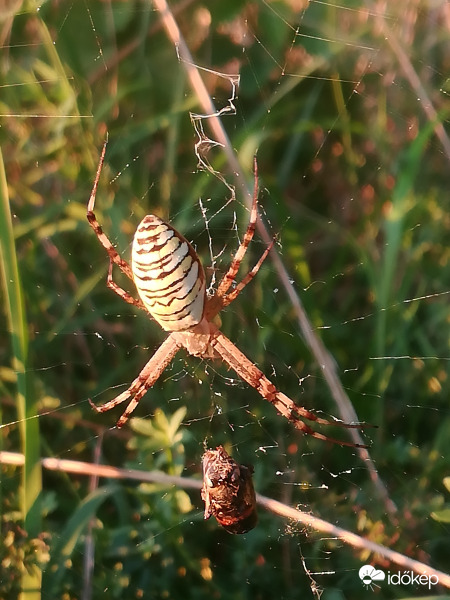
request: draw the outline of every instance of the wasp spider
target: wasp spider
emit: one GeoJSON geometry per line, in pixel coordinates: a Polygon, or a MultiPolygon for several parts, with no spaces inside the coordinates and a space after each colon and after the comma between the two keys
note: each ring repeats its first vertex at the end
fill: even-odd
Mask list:
{"type": "Polygon", "coordinates": [[[220,282],[214,295],[207,297],[204,269],[192,245],[170,225],[153,215],[147,215],[139,225],[135,234],[132,249],[132,266],[122,259],[104,233],[95,216],[94,209],[97,189],[106,151],[106,141],[98,165],[96,176],[87,209],[87,219],[110,258],[107,285],[125,301],[147,312],[170,334],[153,355],[129,388],[114,399],[98,407],[90,402],[97,412],[105,412],[124,402],[130,401],[116,425],[122,427],[141,399],[157,380],[179,350],[184,347],[192,356],[213,359],[221,359],[245,381],[254,388],[300,431],[316,438],[342,445],[357,447],[367,447],[329,437],[313,430],[304,420],[323,425],[333,425],[348,428],[363,428],[365,423],[348,424],[338,421],[328,421],[297,405],[271,383],[258,367],[247,358],[217,327],[212,321],[219,312],[233,301],[256,274],[271,249],[272,244],[268,247],[252,270],[230,291],[243,258],[254,234],[257,215],[258,178],[255,160],[255,177],[253,198],[248,227],[228,270],[220,282]],[[139,295],[137,300],[114,282],[112,274],[114,263],[134,282],[139,295]]]}

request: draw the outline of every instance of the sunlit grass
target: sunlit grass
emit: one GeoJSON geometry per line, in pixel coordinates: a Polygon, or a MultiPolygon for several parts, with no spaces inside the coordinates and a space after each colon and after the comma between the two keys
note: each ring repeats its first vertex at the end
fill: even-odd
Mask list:
{"type": "MultiPolygon", "coordinates": [[[[8,342],[11,348],[12,366],[16,375],[16,389],[13,395],[17,409],[16,418],[20,434],[20,448],[25,458],[20,489],[20,503],[21,519],[30,541],[42,533],[41,511],[42,491],[40,456],[39,421],[37,417],[37,405],[29,362],[28,326],[25,308],[22,282],[16,253],[7,185],[2,155],[0,150],[0,251],[2,279],[9,336],[8,342]]],[[[31,564],[30,568],[22,572],[21,590],[37,590],[37,592],[25,593],[23,597],[29,599],[38,597],[41,583],[40,565],[31,564]]],[[[27,553],[31,553],[30,547],[27,553]]]]}

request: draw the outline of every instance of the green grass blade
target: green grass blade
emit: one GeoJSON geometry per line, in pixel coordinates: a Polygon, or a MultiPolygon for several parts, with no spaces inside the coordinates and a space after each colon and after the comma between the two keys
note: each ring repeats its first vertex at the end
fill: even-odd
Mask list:
{"type": "MultiPolygon", "coordinates": [[[[36,417],[36,408],[31,388],[30,375],[27,369],[28,341],[26,315],[14,239],[8,191],[2,154],[0,149],[0,259],[6,309],[12,354],[12,365],[17,375],[16,403],[20,432],[22,451],[25,457],[20,494],[21,507],[25,529],[30,539],[38,536],[41,532],[41,522],[39,505],[42,489],[39,436],[39,423],[36,417]]],[[[23,570],[22,589],[22,597],[28,600],[40,598],[41,572],[37,568],[32,571],[23,570]]]]}
{"type": "Polygon", "coordinates": [[[402,158],[398,176],[398,180],[392,196],[392,209],[384,224],[385,250],[379,275],[374,280],[374,287],[376,291],[378,305],[381,309],[377,330],[377,353],[381,356],[385,354],[386,347],[387,315],[385,309],[392,300],[393,289],[400,251],[403,238],[406,218],[407,214],[414,206],[413,184],[420,172],[420,164],[426,144],[433,133],[433,123],[428,123],[407,150],[402,158]]]}
{"type": "Polygon", "coordinates": [[[71,558],[81,535],[84,533],[90,521],[95,518],[96,513],[99,507],[114,494],[118,492],[118,488],[115,484],[108,486],[104,486],[95,490],[83,500],[74,512],[61,532],[56,545],[52,552],[53,557],[51,568],[47,570],[48,581],[46,587],[46,591],[52,594],[52,597],[59,597],[61,582],[65,572],[69,567],[71,558]]]}

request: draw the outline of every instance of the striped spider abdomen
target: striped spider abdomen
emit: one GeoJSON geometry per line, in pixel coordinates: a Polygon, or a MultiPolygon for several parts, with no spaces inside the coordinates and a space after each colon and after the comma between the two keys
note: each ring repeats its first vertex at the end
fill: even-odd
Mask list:
{"type": "MultiPolygon", "coordinates": [[[[239,268],[254,234],[257,218],[258,181],[256,158],[254,162],[255,180],[250,219],[245,233],[227,271],[219,283],[214,294],[206,296],[205,274],[197,254],[189,242],[171,226],[155,216],[147,215],[139,225],[133,240],[131,267],[119,254],[97,221],[94,210],[97,189],[106,150],[106,141],[98,163],[96,176],[87,207],[87,218],[99,241],[109,256],[107,285],[127,303],[145,310],[166,330],[171,332],[149,360],[127,390],[99,407],[90,402],[97,412],[105,412],[126,401],[128,405],[117,423],[118,428],[123,426],[144,395],[155,383],[180,349],[185,348],[189,354],[205,359],[221,359],[300,431],[315,438],[345,446],[367,448],[358,435],[355,442],[339,440],[314,431],[305,421],[351,429],[360,429],[371,426],[364,423],[345,423],[335,419],[330,421],[301,406],[277,389],[257,366],[246,357],[218,328],[213,321],[216,315],[236,298],[257,273],[273,245],[269,244],[256,264],[238,284],[236,280],[239,268]],[[140,298],[136,299],[113,280],[114,264],[135,283],[140,298]]],[[[240,495],[242,491],[252,519],[254,501],[251,485],[251,471],[247,470],[236,488],[236,471],[231,473],[231,478],[223,490],[216,489],[220,484],[209,469],[204,495],[210,506],[216,492],[224,491],[239,516],[243,514],[240,495]]],[[[251,529],[246,521],[229,530],[238,533],[251,529]]],[[[229,518],[218,508],[216,516],[224,523],[222,516],[229,518]]]]}
{"type": "Polygon", "coordinates": [[[146,215],[135,232],[132,248],[132,269],[134,281],[141,300],[148,311],[165,331],[186,331],[200,323],[203,317],[206,296],[205,287],[205,274],[201,263],[194,249],[185,237],[155,215],[146,215]]]}

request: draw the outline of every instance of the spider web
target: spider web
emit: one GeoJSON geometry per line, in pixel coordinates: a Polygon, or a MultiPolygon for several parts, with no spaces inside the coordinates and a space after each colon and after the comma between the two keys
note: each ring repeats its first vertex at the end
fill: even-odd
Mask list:
{"type": "MultiPolygon", "coordinates": [[[[145,3],[59,3],[16,14],[3,30],[2,141],[21,277],[26,301],[30,349],[26,372],[32,381],[39,424],[43,456],[198,477],[204,448],[224,444],[238,462],[254,464],[256,490],[444,570],[448,543],[448,523],[431,517],[448,506],[449,396],[448,369],[448,161],[448,58],[443,50],[449,27],[448,5],[411,2],[400,8],[357,0],[347,3],[309,2],[250,3],[221,9],[192,2],[172,8],[193,56],[190,62],[183,53],[183,47],[165,34],[157,11],[145,3]],[[382,497],[365,460],[353,449],[334,447],[298,434],[271,406],[223,365],[178,355],[135,412],[145,423],[118,431],[114,426],[120,412],[93,415],[87,400],[103,403],[126,389],[164,337],[160,329],[105,288],[107,258],[85,220],[85,208],[106,129],[109,134],[106,163],[95,208],[100,223],[127,260],[135,226],[148,211],[169,219],[195,245],[205,265],[211,289],[218,284],[248,222],[247,189],[251,189],[253,155],[257,153],[260,178],[260,213],[269,238],[277,235],[277,251],[286,275],[269,259],[242,295],[221,315],[223,332],[288,396],[324,417],[342,417],[326,375],[334,369],[357,418],[380,426],[363,434],[387,497],[382,497]],[[293,297],[300,298],[314,335],[324,343],[328,364],[318,360],[293,297]],[[184,73],[198,67],[215,110],[204,110],[199,91],[184,73]],[[211,127],[214,114],[219,117],[231,142],[228,147],[211,127]],[[227,162],[229,150],[237,156],[239,171],[227,162]]],[[[145,589],[143,597],[177,596],[175,581],[195,590],[198,576],[205,596],[232,584],[250,597],[346,597],[360,597],[359,568],[367,562],[392,573],[396,566],[368,552],[355,553],[341,541],[262,511],[257,529],[242,537],[223,535],[215,522],[203,523],[200,495],[155,483],[125,484],[98,510],[103,530],[93,527],[74,547],[71,567],[58,564],[70,534],[68,523],[88,494],[103,489],[103,480],[73,476],[64,480],[44,472],[44,523],[61,575],[45,578],[47,595],[83,588],[85,598],[145,589]],[[95,538],[95,563],[85,558],[95,538]],[[177,553],[182,539],[192,557],[177,553]]],[[[16,412],[14,395],[16,368],[7,345],[2,352],[3,450],[20,453],[19,432],[25,421],[16,412]]],[[[3,467],[2,494],[10,502],[20,480],[20,468],[3,467]]],[[[267,241],[259,229],[241,272],[241,278],[265,250],[267,241]]],[[[424,596],[425,588],[404,585],[405,594],[424,596]]],[[[395,586],[382,585],[384,598],[397,597],[395,586]]]]}

